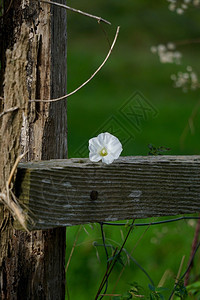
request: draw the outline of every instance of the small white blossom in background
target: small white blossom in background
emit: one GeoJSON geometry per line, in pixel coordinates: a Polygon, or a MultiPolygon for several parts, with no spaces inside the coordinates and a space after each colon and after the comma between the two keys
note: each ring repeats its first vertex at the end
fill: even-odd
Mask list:
{"type": "Polygon", "coordinates": [[[119,140],[118,138],[107,132],[100,134],[96,137],[90,139],[89,142],[89,159],[93,162],[97,162],[101,160],[102,160],[103,163],[110,164],[116,159],[118,159],[123,149],[122,150],[122,145],[119,140]]]}
{"type": "Polygon", "coordinates": [[[177,0],[166,0],[169,2],[169,6],[168,7],[170,11],[173,11],[180,15],[181,15],[188,9],[188,5],[199,6],[200,4],[200,0],[181,0],[183,1],[177,0]]]}
{"type": "Polygon", "coordinates": [[[193,5],[195,6],[199,6],[200,4],[200,0],[193,0],[193,5]]]}
{"type": "Polygon", "coordinates": [[[180,64],[181,62],[182,54],[178,51],[176,51],[176,49],[175,44],[174,44],[170,42],[166,46],[161,44],[157,46],[153,46],[151,47],[151,51],[153,54],[157,53],[159,57],[161,63],[171,63],[180,64]]]}
{"type": "Polygon", "coordinates": [[[182,88],[184,92],[187,92],[189,90],[195,90],[200,87],[200,83],[199,83],[197,74],[194,72],[191,66],[188,66],[186,70],[186,72],[178,72],[177,74],[173,74],[172,73],[171,78],[174,82],[174,87],[177,88],[182,88]]]}

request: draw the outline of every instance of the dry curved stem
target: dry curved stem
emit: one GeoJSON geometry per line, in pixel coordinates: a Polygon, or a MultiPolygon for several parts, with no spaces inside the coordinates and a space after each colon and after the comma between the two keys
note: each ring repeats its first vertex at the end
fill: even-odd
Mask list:
{"type": "MultiPolygon", "coordinates": [[[[175,284],[178,284],[180,276],[183,266],[185,258],[185,255],[182,256],[184,257],[182,257],[180,265],[178,271],[175,282],[175,284]]],[[[171,298],[171,300],[173,300],[174,296],[174,293],[171,298]]]]}
{"type": "Polygon", "coordinates": [[[65,270],[66,274],[67,273],[71,259],[75,248],[79,237],[81,231],[83,227],[81,224],[77,231],[74,241],[69,257],[67,263],[65,270]]]}
{"type": "MultiPolygon", "coordinates": [[[[125,245],[130,234],[132,230],[132,227],[135,221],[135,219],[133,219],[132,223],[125,238],[123,243],[121,247],[118,252],[118,247],[116,247],[114,252],[112,256],[113,260],[112,262],[112,260],[107,263],[107,267],[106,271],[102,280],[95,298],[95,300],[97,300],[100,295],[102,291],[102,290],[108,281],[108,279],[117,261],[117,257],[119,257],[124,248],[125,245]]],[[[102,296],[101,296],[100,300],[104,297],[102,296]]],[[[104,242],[105,241],[103,237],[103,244],[104,242]]],[[[107,291],[107,286],[106,289],[107,291]]],[[[106,247],[105,248],[106,250],[106,247]]]]}
{"type": "Polygon", "coordinates": [[[18,157],[15,162],[15,163],[11,171],[7,183],[6,181],[6,185],[5,190],[0,193],[0,201],[8,208],[11,213],[19,222],[26,231],[29,232],[29,231],[26,225],[27,217],[23,210],[19,204],[16,197],[12,191],[11,182],[18,165],[21,159],[25,156],[27,152],[25,152],[25,153],[19,156],[18,157]]]}
{"type": "MultiPolygon", "coordinates": [[[[198,243],[199,236],[200,232],[200,219],[199,219],[196,225],[195,233],[194,236],[192,244],[191,252],[189,261],[191,261],[191,259],[198,243]]],[[[186,274],[184,282],[184,285],[187,286],[188,284],[189,279],[191,270],[193,266],[194,265],[191,265],[186,274]]]]}
{"type": "Polygon", "coordinates": [[[97,20],[99,21],[97,22],[103,22],[109,25],[110,25],[112,24],[108,21],[100,17],[90,14],[74,8],[67,6],[66,5],[51,1],[43,0],[38,0],[41,2],[57,6],[61,7],[74,12],[77,13],[84,15],[88,17],[93,18],[97,20]]]}
{"type": "Polygon", "coordinates": [[[199,44],[200,43],[200,39],[198,38],[195,38],[193,39],[184,40],[176,41],[173,43],[177,46],[181,46],[195,44],[199,44]]]}
{"type": "Polygon", "coordinates": [[[12,5],[13,1],[14,0],[11,0],[7,9],[5,13],[1,16],[0,17],[0,18],[4,18],[4,17],[9,11],[12,5]]]}
{"type": "Polygon", "coordinates": [[[106,57],[102,63],[96,71],[91,75],[89,79],[86,80],[86,81],[73,91],[68,94],[65,95],[58,98],[45,100],[40,99],[30,100],[28,101],[31,102],[54,102],[62,100],[69,97],[70,96],[74,94],[78,91],[93,79],[95,76],[102,68],[110,56],[111,54],[117,39],[119,32],[120,26],[118,26],[117,29],[113,42],[106,57]]]}
{"type": "Polygon", "coordinates": [[[6,110],[1,113],[0,114],[0,118],[4,115],[8,113],[12,112],[19,109],[19,107],[15,106],[14,107],[10,107],[12,108],[6,110]]]}
{"type": "MultiPolygon", "coordinates": [[[[122,277],[123,273],[125,270],[126,266],[128,263],[128,258],[126,262],[125,262],[123,267],[117,279],[113,288],[112,292],[113,294],[115,290],[121,277],[122,277]]],[[[150,228],[150,223],[149,225],[142,234],[134,246],[130,253],[131,256],[137,246],[144,236],[149,228],[150,228]]]]}
{"type": "MultiPolygon", "coordinates": [[[[73,253],[75,249],[79,236],[83,227],[83,225],[80,225],[80,226],[77,231],[73,245],[69,256],[65,270],[65,273],[66,275],[69,267],[70,262],[72,258],[73,253]]],[[[68,282],[66,277],[66,291],[67,295],[68,299],[67,297],[68,300],[70,299],[69,293],[68,282]]]]}

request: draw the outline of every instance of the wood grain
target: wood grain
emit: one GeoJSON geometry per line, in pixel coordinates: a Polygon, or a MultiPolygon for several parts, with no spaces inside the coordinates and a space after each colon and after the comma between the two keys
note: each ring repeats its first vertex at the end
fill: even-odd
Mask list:
{"type": "Polygon", "coordinates": [[[195,213],[200,211],[200,156],[150,156],[146,157],[122,157],[110,165],[106,165],[101,163],[93,163],[86,159],[54,160],[20,164],[17,176],[17,191],[20,202],[27,205],[35,224],[29,224],[30,229],[36,228],[41,229],[104,221],[113,221],[125,219],[195,213]]]}

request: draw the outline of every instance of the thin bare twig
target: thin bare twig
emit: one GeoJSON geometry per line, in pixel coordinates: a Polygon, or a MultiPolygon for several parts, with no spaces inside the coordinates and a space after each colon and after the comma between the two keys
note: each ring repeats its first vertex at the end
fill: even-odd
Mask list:
{"type": "Polygon", "coordinates": [[[182,40],[173,42],[176,46],[180,46],[194,44],[199,44],[200,43],[200,39],[198,38],[193,38],[195,39],[182,40]]]}
{"type": "Polygon", "coordinates": [[[170,269],[167,269],[162,276],[158,284],[158,287],[163,287],[167,279],[167,278],[172,277],[174,277],[174,275],[170,269]]]}
{"type": "Polygon", "coordinates": [[[70,253],[67,263],[65,270],[66,274],[67,273],[71,259],[76,245],[81,231],[83,226],[81,225],[77,231],[75,239],[70,253]]]}
{"type": "MultiPolygon", "coordinates": [[[[195,250],[196,246],[198,242],[200,231],[200,219],[199,219],[196,225],[195,233],[192,244],[191,252],[189,261],[190,261],[192,257],[195,250]]],[[[186,286],[188,285],[189,277],[191,270],[193,265],[191,265],[187,272],[185,277],[184,284],[186,286]]]]}
{"type": "Polygon", "coordinates": [[[198,112],[200,105],[200,100],[199,100],[194,107],[190,116],[188,119],[187,125],[185,127],[181,135],[180,140],[180,144],[182,148],[184,143],[184,142],[189,131],[189,130],[193,129],[194,132],[194,127],[193,123],[196,116],[198,112]]]}
{"type": "MultiPolygon", "coordinates": [[[[112,291],[113,294],[115,290],[121,277],[122,276],[124,271],[125,271],[126,266],[128,263],[128,258],[124,265],[115,283],[115,285],[112,291]]],[[[150,228],[150,223],[149,225],[142,234],[134,246],[130,253],[131,256],[133,252],[139,243],[146,233],[149,228],[150,228]]]]}
{"type": "Polygon", "coordinates": [[[109,262],[105,273],[101,282],[99,289],[95,298],[95,300],[97,300],[105,284],[108,279],[108,277],[110,274],[109,272],[113,265],[116,259],[115,259],[117,254],[118,248],[119,247],[116,247],[114,252],[112,256],[113,257],[113,261],[109,262]]]}
{"type": "Polygon", "coordinates": [[[118,296],[118,297],[123,295],[119,294],[101,294],[98,296],[109,296],[110,297],[111,296],[113,297],[116,296],[114,297],[118,296]]]}
{"type": "Polygon", "coordinates": [[[183,275],[179,278],[177,283],[175,285],[173,289],[169,298],[169,300],[171,300],[174,293],[176,289],[176,288],[181,280],[183,280],[183,279],[187,273],[191,266],[195,257],[196,253],[198,250],[200,246],[200,241],[199,241],[192,256],[188,266],[186,270],[183,275]]]}
{"type": "MultiPolygon", "coordinates": [[[[68,270],[71,259],[76,245],[80,234],[83,227],[83,225],[81,225],[78,229],[76,235],[71,251],[69,256],[65,270],[65,274],[67,275],[67,272],[68,270]]],[[[69,288],[68,287],[67,276],[66,277],[66,289],[67,299],[70,300],[69,288]]]]}
{"type": "Polygon", "coordinates": [[[0,117],[1,117],[6,114],[14,111],[19,109],[19,107],[15,106],[14,107],[10,107],[12,108],[6,110],[1,113],[0,112],[0,117]]]}
{"type": "Polygon", "coordinates": [[[22,158],[26,155],[27,152],[17,157],[15,162],[10,173],[8,180],[6,183],[5,191],[2,191],[0,194],[0,201],[7,207],[14,217],[16,217],[19,222],[26,231],[29,232],[26,225],[26,218],[22,208],[20,206],[18,202],[16,197],[12,191],[11,182],[18,165],[18,164],[22,158]]]}
{"type": "Polygon", "coordinates": [[[74,12],[77,13],[81,14],[88,17],[96,19],[99,22],[103,22],[109,25],[110,25],[112,24],[108,21],[100,17],[90,14],[74,8],[67,6],[66,5],[51,1],[43,0],[38,0],[41,2],[46,3],[57,6],[61,7],[74,12]]]}
{"type": "MultiPolygon", "coordinates": [[[[180,265],[178,271],[175,282],[175,284],[178,284],[180,275],[182,270],[184,261],[185,259],[185,255],[182,256],[184,257],[182,257],[180,265]]],[[[171,300],[173,300],[174,296],[174,295],[173,293],[171,300]]]]}
{"type": "Polygon", "coordinates": [[[99,21],[99,23],[100,27],[103,33],[104,34],[109,46],[109,49],[111,47],[111,43],[109,39],[108,35],[103,26],[99,21]]]}
{"type": "MultiPolygon", "coordinates": [[[[129,259],[133,261],[147,277],[153,286],[155,285],[153,281],[149,275],[146,271],[138,262],[124,247],[122,250],[126,255],[129,259]]],[[[100,247],[109,248],[109,247],[113,249],[115,249],[113,245],[111,244],[101,244],[95,243],[94,246],[96,247],[100,247]]],[[[112,292],[113,294],[113,291],[112,292]]]]}
{"type": "Polygon", "coordinates": [[[13,1],[14,0],[11,0],[7,9],[5,13],[4,12],[2,16],[0,16],[0,18],[4,18],[4,17],[9,11],[12,5],[13,1]]]}
{"type": "MultiPolygon", "coordinates": [[[[0,233],[4,231],[8,223],[9,217],[8,216],[4,217],[4,218],[1,223],[0,228],[0,233]]],[[[1,194],[0,192],[0,196],[1,198],[1,194]]]]}
{"type": "Polygon", "coordinates": [[[11,183],[11,181],[15,172],[20,161],[27,153],[27,152],[24,153],[18,156],[14,164],[8,179],[6,186],[6,187],[8,190],[11,183]]]}
{"type": "Polygon", "coordinates": [[[102,63],[96,71],[92,74],[88,80],[87,80],[77,88],[73,91],[68,94],[65,95],[61,97],[53,99],[43,100],[41,99],[29,100],[29,102],[54,102],[62,100],[69,97],[70,96],[74,94],[87,84],[87,83],[93,79],[98,72],[99,72],[106,62],[111,54],[112,51],[116,42],[119,32],[120,27],[118,25],[117,29],[113,42],[108,53],[106,57],[102,63]]]}
{"type": "MultiPolygon", "coordinates": [[[[107,264],[107,268],[104,276],[101,283],[95,298],[95,300],[97,300],[108,279],[117,261],[117,259],[120,255],[123,250],[127,240],[131,232],[132,228],[132,226],[130,226],[130,227],[123,243],[121,247],[117,253],[118,247],[116,248],[114,253],[112,257],[113,259],[113,261],[112,261],[107,264]]],[[[133,219],[132,224],[133,225],[135,221],[135,219],[133,219]]],[[[102,299],[102,295],[101,298],[99,299],[102,299]]]]}

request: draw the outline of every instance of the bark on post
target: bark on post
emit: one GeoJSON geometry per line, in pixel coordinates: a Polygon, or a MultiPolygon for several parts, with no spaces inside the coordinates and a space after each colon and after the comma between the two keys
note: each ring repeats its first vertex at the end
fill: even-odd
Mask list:
{"type": "MultiPolygon", "coordinates": [[[[31,0],[4,0],[4,14],[0,21],[1,55],[2,67],[1,71],[0,92],[1,99],[0,112],[5,111],[14,106],[18,107],[15,111],[3,115],[0,119],[0,191],[4,188],[12,167],[18,155],[22,152],[28,150],[25,161],[55,158],[67,158],[67,133],[66,110],[66,101],[55,103],[28,103],[28,99],[41,98],[50,98],[62,95],[66,92],[66,12],[57,7],[51,7],[47,4],[41,4],[37,1],[31,0]]],[[[13,229],[13,219],[4,207],[0,205],[0,299],[65,299],[65,273],[64,269],[65,257],[65,228],[60,228],[43,231],[35,231],[30,234],[13,229]]],[[[65,0],[58,1],[65,4],[65,0]]]]}

